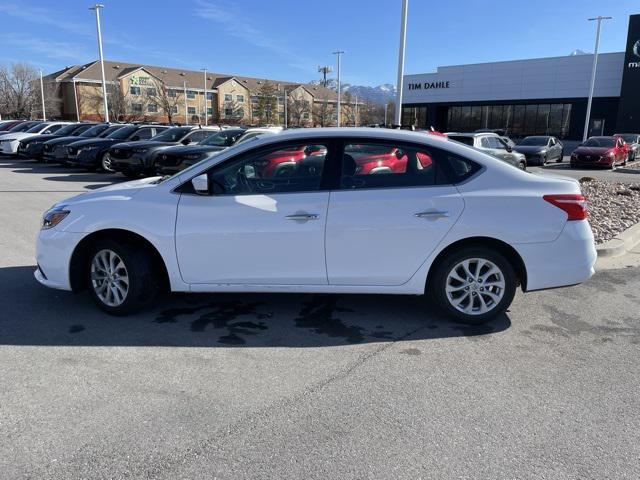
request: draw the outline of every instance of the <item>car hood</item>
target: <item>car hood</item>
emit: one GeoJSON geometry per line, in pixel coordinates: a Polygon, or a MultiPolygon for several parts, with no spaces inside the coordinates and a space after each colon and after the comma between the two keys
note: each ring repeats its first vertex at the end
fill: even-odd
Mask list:
{"type": "Polygon", "coordinates": [[[522,146],[516,145],[514,148],[515,151],[521,153],[526,153],[530,154],[539,153],[547,149],[547,147],[545,146],[522,146]]]}
{"type": "Polygon", "coordinates": [[[117,144],[117,148],[127,150],[125,149],[140,148],[150,148],[175,145],[175,142],[160,142],[148,140],[142,141],[121,142],[117,144]]]}
{"type": "Polygon", "coordinates": [[[34,141],[44,142],[55,138],[58,138],[58,136],[54,134],[44,134],[40,135],[34,135],[28,138],[22,140],[26,143],[34,141]]]}
{"type": "Polygon", "coordinates": [[[165,149],[163,153],[167,154],[176,155],[199,153],[215,152],[223,150],[228,147],[205,145],[186,145],[176,145],[165,149]]]}
{"type": "Polygon", "coordinates": [[[70,146],[77,147],[98,146],[107,145],[111,145],[119,142],[117,140],[102,138],[86,138],[88,139],[74,141],[69,144],[70,146]]]}
{"type": "Polygon", "coordinates": [[[61,137],[57,136],[46,141],[50,145],[55,145],[66,142],[70,142],[78,140],[81,137],[73,136],[65,136],[61,137]]]}
{"type": "Polygon", "coordinates": [[[108,200],[121,200],[133,197],[136,194],[142,189],[149,188],[155,188],[157,184],[155,183],[159,177],[150,177],[142,179],[135,180],[111,185],[88,191],[76,196],[65,199],[55,204],[54,207],[64,206],[71,207],[75,205],[97,201],[108,200]]]}
{"type": "Polygon", "coordinates": [[[575,149],[573,153],[577,154],[586,155],[600,155],[604,154],[613,147],[586,147],[582,146],[584,147],[579,147],[575,149]]]}
{"type": "Polygon", "coordinates": [[[15,132],[10,132],[0,136],[0,140],[11,139],[15,139],[20,140],[29,137],[38,135],[37,133],[15,132]]]}

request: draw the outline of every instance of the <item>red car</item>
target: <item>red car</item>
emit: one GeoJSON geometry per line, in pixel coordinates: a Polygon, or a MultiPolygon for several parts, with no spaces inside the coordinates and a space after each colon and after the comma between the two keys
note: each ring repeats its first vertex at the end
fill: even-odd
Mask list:
{"type": "Polygon", "coordinates": [[[575,149],[571,155],[570,160],[570,165],[572,168],[580,166],[599,166],[607,168],[615,168],[616,165],[622,165],[626,164],[628,153],[628,148],[622,138],[611,136],[599,136],[590,138],[575,149]]]}
{"type": "Polygon", "coordinates": [[[326,147],[318,145],[310,145],[305,146],[299,146],[276,151],[266,156],[256,165],[259,169],[260,178],[279,177],[291,175],[291,173],[295,168],[299,161],[309,156],[326,155],[326,147]]]}
{"type": "MultiPolygon", "coordinates": [[[[361,150],[358,145],[353,145],[345,150],[345,154],[351,155],[356,164],[356,174],[361,175],[381,173],[402,173],[406,171],[408,158],[405,152],[400,149],[393,147],[380,146],[377,151],[374,151],[371,145],[367,145],[365,149],[361,150]]],[[[432,162],[431,157],[418,151],[417,156],[423,169],[430,166],[432,162]]]]}

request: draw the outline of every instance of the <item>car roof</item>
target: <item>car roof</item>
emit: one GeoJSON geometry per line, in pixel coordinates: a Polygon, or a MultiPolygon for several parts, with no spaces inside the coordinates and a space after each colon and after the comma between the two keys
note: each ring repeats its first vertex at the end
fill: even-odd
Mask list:
{"type": "Polygon", "coordinates": [[[454,132],[452,133],[446,133],[447,136],[456,136],[472,138],[481,137],[491,136],[492,137],[499,137],[501,136],[497,134],[492,132],[484,132],[462,133],[458,133],[454,132]]]}

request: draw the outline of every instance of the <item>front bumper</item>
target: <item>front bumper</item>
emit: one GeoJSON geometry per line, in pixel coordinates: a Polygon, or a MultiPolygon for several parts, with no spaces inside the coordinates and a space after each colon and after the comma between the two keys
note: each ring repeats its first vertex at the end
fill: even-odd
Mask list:
{"type": "Polygon", "coordinates": [[[610,167],[614,164],[615,160],[614,158],[603,156],[595,157],[597,156],[571,156],[570,159],[570,166],[580,166],[587,167],[591,166],[596,167],[610,167]]]}
{"type": "Polygon", "coordinates": [[[19,139],[14,141],[4,141],[0,142],[0,153],[7,155],[14,155],[18,152],[17,151],[19,143],[19,139]]]}
{"type": "Polygon", "coordinates": [[[587,220],[580,221],[567,221],[563,230],[557,239],[552,242],[525,244],[517,244],[513,246],[523,259],[527,273],[527,283],[526,290],[529,291],[575,285],[584,282],[594,274],[594,267],[597,257],[593,234],[587,220]]]}
{"type": "Polygon", "coordinates": [[[76,246],[85,235],[84,233],[72,233],[57,230],[54,228],[47,230],[41,230],[38,236],[36,244],[36,260],[39,267],[34,274],[35,278],[42,284],[48,287],[64,290],[71,290],[69,271],[71,257],[76,246]]]}
{"type": "Polygon", "coordinates": [[[124,158],[113,153],[109,152],[111,160],[111,168],[116,171],[121,172],[126,172],[141,173],[147,171],[149,168],[146,163],[146,158],[149,153],[138,153],[132,152],[128,157],[124,158]]]}
{"type": "Polygon", "coordinates": [[[21,143],[18,147],[17,152],[18,157],[26,159],[37,159],[42,157],[43,151],[43,143],[28,143],[26,146],[21,143]]]}
{"type": "Polygon", "coordinates": [[[65,163],[72,166],[83,167],[97,167],[99,162],[99,154],[103,151],[98,148],[81,148],[81,149],[68,153],[66,158],[65,163]]]}

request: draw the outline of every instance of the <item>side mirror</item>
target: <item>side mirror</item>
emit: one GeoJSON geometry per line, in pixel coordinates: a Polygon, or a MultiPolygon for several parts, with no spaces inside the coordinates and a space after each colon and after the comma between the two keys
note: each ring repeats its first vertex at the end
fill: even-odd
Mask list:
{"type": "Polygon", "coordinates": [[[513,150],[513,149],[510,145],[506,145],[505,148],[507,152],[511,153],[513,150]]]}
{"type": "Polygon", "coordinates": [[[189,145],[191,143],[191,139],[190,138],[186,138],[181,141],[181,143],[184,145],[189,145]]]}
{"type": "Polygon", "coordinates": [[[208,175],[205,173],[195,177],[191,181],[192,185],[196,193],[200,195],[209,195],[209,184],[208,175]]]}
{"type": "Polygon", "coordinates": [[[140,137],[138,135],[134,135],[131,139],[131,141],[136,141],[140,140],[140,137]]]}

